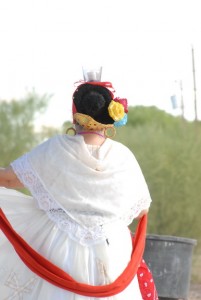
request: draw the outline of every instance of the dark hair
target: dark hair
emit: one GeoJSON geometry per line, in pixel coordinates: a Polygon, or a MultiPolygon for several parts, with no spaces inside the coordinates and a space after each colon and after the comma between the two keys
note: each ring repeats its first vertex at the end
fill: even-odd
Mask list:
{"type": "Polygon", "coordinates": [[[110,117],[108,111],[108,107],[112,99],[112,96],[110,92],[107,88],[100,86],[92,84],[86,83],[88,84],[83,84],[79,86],[76,90],[73,95],[73,101],[75,105],[76,109],[78,113],[82,113],[90,116],[95,120],[103,124],[113,124],[114,120],[110,117]]]}

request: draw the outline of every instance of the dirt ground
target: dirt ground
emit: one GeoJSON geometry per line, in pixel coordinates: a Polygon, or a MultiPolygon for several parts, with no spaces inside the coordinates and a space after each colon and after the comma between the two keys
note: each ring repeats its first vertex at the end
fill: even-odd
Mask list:
{"type": "Polygon", "coordinates": [[[189,296],[189,300],[201,300],[201,284],[191,284],[189,296]]]}

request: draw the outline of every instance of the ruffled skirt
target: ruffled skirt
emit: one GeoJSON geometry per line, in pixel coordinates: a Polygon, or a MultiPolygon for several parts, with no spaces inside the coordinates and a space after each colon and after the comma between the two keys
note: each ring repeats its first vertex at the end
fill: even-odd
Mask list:
{"type": "MultiPolygon", "coordinates": [[[[93,285],[104,285],[112,282],[120,275],[127,265],[130,259],[132,248],[130,233],[126,227],[120,230],[110,229],[108,241],[102,241],[96,244],[84,245],[72,238],[67,232],[61,231],[53,221],[49,219],[46,213],[42,210],[38,208],[34,199],[14,190],[0,188],[0,206],[11,224],[18,234],[36,251],[73,277],[76,281],[93,285]]],[[[142,300],[138,282],[137,275],[133,280],[129,286],[122,292],[114,296],[103,298],[86,297],[66,291],[51,284],[33,273],[21,260],[10,243],[0,230],[0,300],[12,299],[21,300],[37,299],[38,300],[94,300],[98,299],[117,300],[142,300]]]]}

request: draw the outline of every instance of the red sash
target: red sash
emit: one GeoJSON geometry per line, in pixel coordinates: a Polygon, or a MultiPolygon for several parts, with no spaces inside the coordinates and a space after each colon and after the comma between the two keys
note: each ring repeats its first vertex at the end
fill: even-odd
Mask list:
{"type": "MultiPolygon", "coordinates": [[[[94,286],[82,283],[75,281],[72,277],[42,256],[38,253],[32,248],[22,239],[20,235],[15,232],[8,220],[0,208],[0,227],[3,232],[6,236],[23,262],[26,264],[29,269],[42,278],[54,285],[74,293],[86,296],[93,297],[107,297],[112,296],[121,292],[128,286],[136,274],[141,263],[144,250],[145,244],[147,221],[147,215],[144,215],[139,221],[136,231],[135,235],[132,239],[133,245],[133,249],[130,261],[125,269],[119,277],[112,283],[107,285],[101,286],[94,286]]],[[[154,298],[148,298],[152,300],[154,298]]]]}

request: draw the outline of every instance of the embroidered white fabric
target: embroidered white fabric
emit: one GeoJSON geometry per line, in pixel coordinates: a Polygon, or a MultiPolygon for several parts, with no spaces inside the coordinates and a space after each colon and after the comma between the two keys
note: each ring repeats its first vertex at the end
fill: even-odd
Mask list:
{"type": "Polygon", "coordinates": [[[47,215],[56,225],[59,229],[68,233],[73,239],[78,240],[83,244],[97,243],[101,241],[106,239],[106,233],[112,225],[118,226],[118,222],[127,226],[133,221],[133,217],[139,214],[142,209],[146,208],[149,203],[148,199],[145,197],[135,203],[134,206],[120,216],[112,219],[103,216],[102,214],[95,211],[86,211],[75,209],[64,210],[53,198],[48,191],[43,185],[41,181],[35,173],[34,169],[29,161],[27,153],[25,155],[19,158],[11,164],[14,171],[17,175],[20,180],[30,191],[33,196],[37,201],[39,208],[45,211],[47,215]]]}
{"type": "MultiPolygon", "coordinates": [[[[129,213],[127,212],[120,218],[124,223],[128,225],[132,223],[133,219],[133,216],[135,216],[139,214],[141,212],[142,208],[147,207],[148,201],[147,203],[147,198],[144,197],[143,199],[142,197],[140,201],[136,203],[136,205],[132,207],[129,211],[129,213]]],[[[94,145],[86,144],[87,147],[92,156],[96,158],[99,158],[99,152],[100,146],[98,145],[94,145]]]]}
{"type": "Polygon", "coordinates": [[[102,240],[106,240],[106,235],[103,226],[98,226],[91,228],[86,228],[73,221],[63,209],[59,208],[60,209],[52,209],[46,212],[49,218],[57,225],[60,230],[67,232],[70,237],[75,240],[79,240],[79,244],[80,243],[84,245],[87,245],[101,242],[102,240]]]}
{"type": "Polygon", "coordinates": [[[32,193],[33,197],[37,200],[39,207],[45,211],[51,210],[52,209],[56,209],[60,208],[55,201],[51,198],[49,194],[43,186],[36,175],[30,163],[29,164],[28,155],[26,154],[13,162],[12,161],[11,165],[14,171],[19,179],[29,190],[32,193]]]}
{"type": "MultiPolygon", "coordinates": [[[[105,233],[104,226],[89,227],[87,228],[77,223],[54,201],[39,180],[30,164],[26,154],[25,155],[12,163],[11,165],[18,177],[30,191],[34,197],[36,199],[40,209],[44,210],[51,221],[52,220],[56,225],[59,229],[67,233],[72,239],[77,240],[82,244],[98,243],[107,238],[105,233]]],[[[87,215],[89,212],[76,212],[87,215]]],[[[87,219],[90,220],[90,218],[87,219]]]]}

